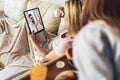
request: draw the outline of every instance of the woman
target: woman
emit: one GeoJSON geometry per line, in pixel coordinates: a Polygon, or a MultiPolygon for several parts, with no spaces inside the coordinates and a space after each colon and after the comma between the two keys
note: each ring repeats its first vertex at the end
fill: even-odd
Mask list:
{"type": "MultiPolygon", "coordinates": [[[[66,24],[68,28],[68,29],[71,33],[72,37],[74,38],[77,33],[80,29],[80,16],[82,5],[82,4],[81,0],[66,0],[65,5],[65,15],[64,20],[65,18],[65,23],[68,23],[66,24]]],[[[66,70],[68,71],[64,71],[60,73],[56,76],[55,80],[77,80],[77,75],[75,70],[66,70]]]]}
{"type": "MultiPolygon", "coordinates": [[[[80,27],[79,28],[80,24],[80,17],[79,17],[81,10],[81,4],[80,0],[72,0],[68,1],[68,0],[66,1],[65,10],[65,14],[64,18],[67,28],[67,30],[63,31],[60,35],[52,40],[49,44],[51,44],[51,48],[53,48],[48,51],[48,52],[38,45],[36,41],[34,33],[33,32],[30,36],[29,34],[29,38],[31,41],[36,50],[40,55],[41,56],[46,60],[47,60],[47,61],[59,56],[63,55],[64,54],[66,49],[72,46],[71,45],[72,40],[78,31],[79,31],[80,27]]],[[[62,15],[61,17],[63,17],[62,15]]]]}
{"type": "Polygon", "coordinates": [[[81,29],[75,39],[73,45],[73,58],[75,65],[78,70],[78,72],[79,80],[120,80],[120,40],[120,9],[119,0],[87,0],[83,8],[83,10],[81,16],[81,29]]]}

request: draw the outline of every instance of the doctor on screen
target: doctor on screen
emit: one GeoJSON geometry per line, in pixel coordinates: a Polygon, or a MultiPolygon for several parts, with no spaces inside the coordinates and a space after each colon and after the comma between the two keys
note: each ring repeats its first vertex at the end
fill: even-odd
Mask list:
{"type": "Polygon", "coordinates": [[[30,20],[29,27],[30,25],[31,32],[33,32],[34,30],[35,33],[43,29],[43,25],[42,27],[40,19],[38,19],[35,21],[32,15],[33,14],[28,14],[28,16],[30,20]]]}

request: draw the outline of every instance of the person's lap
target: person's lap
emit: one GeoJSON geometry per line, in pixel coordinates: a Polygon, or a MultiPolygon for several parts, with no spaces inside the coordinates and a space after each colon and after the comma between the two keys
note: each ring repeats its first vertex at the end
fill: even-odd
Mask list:
{"type": "Polygon", "coordinates": [[[15,78],[29,70],[29,67],[21,66],[11,66],[7,67],[3,68],[5,69],[0,70],[0,79],[3,80],[10,80],[13,79],[11,80],[15,79],[15,78]]]}

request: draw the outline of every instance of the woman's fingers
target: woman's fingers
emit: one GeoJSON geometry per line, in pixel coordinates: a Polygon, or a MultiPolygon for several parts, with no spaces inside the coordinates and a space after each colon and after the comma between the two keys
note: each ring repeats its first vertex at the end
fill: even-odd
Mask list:
{"type": "Polygon", "coordinates": [[[32,34],[33,35],[35,35],[35,31],[33,29],[32,34]]]}
{"type": "Polygon", "coordinates": [[[64,9],[64,7],[59,7],[60,12],[60,14],[61,12],[60,17],[63,18],[65,14],[64,9]]]}
{"type": "Polygon", "coordinates": [[[35,34],[33,30],[32,33],[33,34],[28,34],[28,39],[32,41],[35,41],[35,34]]]}

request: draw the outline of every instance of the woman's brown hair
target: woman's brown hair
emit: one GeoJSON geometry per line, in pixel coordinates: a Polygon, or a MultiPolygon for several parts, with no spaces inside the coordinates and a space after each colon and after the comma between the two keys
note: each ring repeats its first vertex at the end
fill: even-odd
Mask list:
{"type": "Polygon", "coordinates": [[[111,28],[114,29],[115,32],[120,35],[120,6],[119,2],[120,2],[119,0],[86,0],[83,11],[82,10],[81,23],[81,27],[82,27],[88,23],[90,21],[99,20],[103,20],[109,25],[110,25],[111,28]]]}
{"type": "Polygon", "coordinates": [[[81,0],[69,0],[67,1],[66,1],[65,5],[68,9],[68,14],[67,12],[68,16],[68,21],[69,19],[68,24],[67,28],[70,34],[74,37],[80,29],[80,15],[82,7],[82,3],[81,0]]]}

